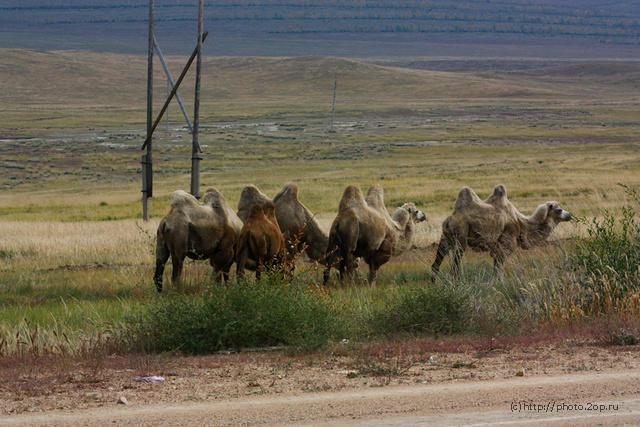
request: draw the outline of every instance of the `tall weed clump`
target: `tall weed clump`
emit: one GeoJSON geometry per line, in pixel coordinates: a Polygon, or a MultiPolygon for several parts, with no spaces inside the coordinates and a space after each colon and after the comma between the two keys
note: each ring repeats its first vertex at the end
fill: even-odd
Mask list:
{"type": "Polygon", "coordinates": [[[638,300],[640,289],[640,193],[634,188],[623,186],[631,202],[617,214],[606,210],[601,219],[593,219],[588,225],[587,236],[578,240],[574,250],[570,257],[570,263],[579,274],[583,290],[582,302],[586,310],[595,314],[621,308],[630,301],[638,300]]]}
{"type": "Polygon", "coordinates": [[[327,343],[340,327],[339,320],[334,318],[330,302],[321,292],[302,284],[285,282],[272,276],[257,283],[241,282],[227,286],[217,286],[201,296],[161,296],[131,320],[131,343],[138,350],[158,352],[175,351],[191,354],[203,354],[221,350],[284,345],[303,350],[315,349],[327,343]]]}
{"type": "Polygon", "coordinates": [[[373,335],[391,335],[400,333],[415,334],[432,334],[436,335],[468,332],[474,312],[471,294],[468,288],[462,284],[458,285],[439,283],[423,286],[405,286],[397,288],[397,292],[390,296],[384,304],[373,311],[369,320],[369,327],[373,335]]]}

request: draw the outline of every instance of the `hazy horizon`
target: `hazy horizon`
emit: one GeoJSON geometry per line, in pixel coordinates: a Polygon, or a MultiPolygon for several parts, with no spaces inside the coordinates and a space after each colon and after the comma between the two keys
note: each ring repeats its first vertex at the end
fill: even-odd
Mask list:
{"type": "MultiPolygon", "coordinates": [[[[291,56],[324,55],[389,59],[402,57],[537,58],[628,59],[640,58],[640,1],[610,3],[587,0],[571,0],[559,5],[551,1],[526,2],[521,0],[487,1],[397,1],[377,0],[364,2],[350,1],[265,1],[224,0],[206,2],[205,29],[211,33],[204,50],[206,55],[255,56],[291,56]]],[[[6,48],[26,48],[40,50],[83,50],[142,54],[146,51],[147,0],[53,0],[5,0],[0,7],[0,46],[6,48]]],[[[197,0],[156,0],[157,37],[166,54],[185,54],[192,49],[195,37],[197,0]]]]}

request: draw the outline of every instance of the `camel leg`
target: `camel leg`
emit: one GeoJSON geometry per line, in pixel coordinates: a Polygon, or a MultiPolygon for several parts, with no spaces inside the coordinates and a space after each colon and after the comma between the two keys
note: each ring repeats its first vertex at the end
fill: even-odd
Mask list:
{"type": "Polygon", "coordinates": [[[331,249],[330,245],[326,253],[325,260],[325,268],[323,271],[323,284],[324,286],[328,285],[330,278],[331,268],[335,266],[335,251],[338,249],[331,249]]]}
{"type": "Polygon", "coordinates": [[[377,271],[379,267],[374,263],[373,263],[369,265],[368,283],[371,287],[374,283],[377,275],[377,271]]]}
{"type": "Polygon", "coordinates": [[[255,275],[256,281],[260,281],[261,277],[262,274],[265,269],[265,265],[264,260],[263,258],[259,258],[257,262],[256,270],[255,271],[255,275]]]}
{"type": "Polygon", "coordinates": [[[372,254],[366,262],[369,266],[369,274],[368,281],[369,285],[373,285],[377,276],[377,272],[381,266],[387,263],[391,259],[391,255],[393,251],[393,242],[391,236],[388,236],[382,243],[376,252],[372,254]]]}
{"type": "Polygon", "coordinates": [[[221,281],[221,271],[216,261],[215,262],[215,257],[213,257],[209,259],[210,265],[212,266],[213,270],[212,275],[213,273],[213,279],[215,283],[220,283],[221,281]]]}
{"type": "Polygon", "coordinates": [[[344,283],[347,277],[348,269],[348,264],[345,258],[346,257],[341,257],[338,267],[339,275],[339,279],[341,283],[344,283]]]}
{"type": "Polygon", "coordinates": [[[249,246],[248,242],[239,242],[239,249],[237,253],[236,262],[236,274],[238,280],[244,278],[245,270],[247,262],[249,258],[249,246]]]}
{"type": "Polygon", "coordinates": [[[228,282],[229,276],[229,272],[233,263],[234,259],[233,255],[234,253],[233,249],[218,252],[210,259],[210,263],[214,270],[215,279],[216,283],[228,282]]]}
{"type": "Polygon", "coordinates": [[[184,256],[173,253],[171,256],[173,269],[172,272],[172,283],[175,288],[180,286],[182,272],[184,260],[184,256]]]}
{"type": "Polygon", "coordinates": [[[231,266],[232,264],[231,263],[222,270],[222,282],[225,284],[229,284],[231,266]]]}
{"type": "Polygon", "coordinates": [[[336,254],[339,249],[336,243],[334,233],[330,237],[326,252],[325,253],[325,268],[323,272],[323,285],[328,285],[330,277],[331,268],[336,266],[336,254]]]}
{"type": "Polygon", "coordinates": [[[496,276],[500,281],[504,280],[504,270],[503,266],[506,258],[505,253],[499,245],[491,249],[491,255],[494,260],[494,272],[496,276]]]}
{"type": "Polygon", "coordinates": [[[163,239],[159,235],[157,239],[156,256],[156,265],[154,275],[154,283],[156,287],[158,293],[162,293],[163,283],[163,276],[166,262],[167,262],[170,256],[170,252],[163,239]]]}
{"type": "Polygon", "coordinates": [[[452,270],[454,279],[459,280],[461,272],[461,260],[465,249],[465,245],[461,242],[455,242],[453,249],[453,263],[452,270]]]}
{"type": "Polygon", "coordinates": [[[328,285],[328,284],[330,277],[331,264],[329,263],[328,262],[323,272],[323,284],[324,286],[328,285]]]}
{"type": "Polygon", "coordinates": [[[450,250],[450,246],[448,240],[445,236],[442,236],[439,243],[436,254],[436,257],[433,263],[431,268],[432,272],[432,280],[434,281],[436,277],[439,273],[441,265],[444,259],[448,254],[450,250]]]}

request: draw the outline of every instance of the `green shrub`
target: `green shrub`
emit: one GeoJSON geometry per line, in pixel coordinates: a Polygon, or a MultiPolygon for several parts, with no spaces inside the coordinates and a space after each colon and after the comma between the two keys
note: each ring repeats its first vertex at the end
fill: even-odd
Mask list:
{"type": "Polygon", "coordinates": [[[230,348],[236,349],[251,347],[283,345],[305,350],[317,348],[325,344],[336,332],[339,322],[333,318],[331,307],[328,301],[312,289],[304,285],[283,283],[272,278],[256,283],[242,282],[224,287],[218,286],[203,296],[162,296],[131,321],[132,343],[142,351],[179,351],[192,354],[202,354],[230,348]]]}
{"type": "Polygon", "coordinates": [[[591,310],[602,311],[607,305],[619,303],[632,292],[638,292],[640,283],[640,220],[638,209],[640,202],[640,197],[637,190],[625,186],[626,193],[632,199],[632,203],[623,208],[618,215],[610,211],[605,211],[602,219],[594,219],[588,224],[587,237],[578,240],[574,251],[570,256],[570,261],[574,268],[583,276],[582,283],[585,291],[584,300],[591,310]]]}
{"type": "Polygon", "coordinates": [[[469,323],[474,311],[470,293],[462,286],[442,283],[416,287],[400,287],[387,303],[373,312],[370,321],[371,330],[373,334],[390,335],[400,333],[419,334],[423,333],[434,334],[451,334],[468,331],[469,323]]]}

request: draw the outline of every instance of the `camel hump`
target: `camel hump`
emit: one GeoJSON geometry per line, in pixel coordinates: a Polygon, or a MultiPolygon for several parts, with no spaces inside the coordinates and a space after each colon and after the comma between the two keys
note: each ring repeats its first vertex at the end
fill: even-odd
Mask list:
{"type": "Polygon", "coordinates": [[[267,196],[262,193],[256,186],[252,185],[247,185],[249,186],[244,187],[241,193],[240,200],[250,203],[263,203],[268,200],[267,196]]]}
{"type": "Polygon", "coordinates": [[[271,200],[264,194],[254,185],[249,185],[244,187],[241,193],[238,205],[239,210],[245,209],[250,210],[251,206],[258,204],[263,204],[271,200]]]}
{"type": "Polygon", "coordinates": [[[505,186],[501,184],[494,186],[492,196],[496,197],[505,198],[507,197],[507,191],[505,186]]]}
{"type": "Polygon", "coordinates": [[[339,205],[339,210],[343,210],[352,207],[356,205],[367,205],[363,195],[359,187],[352,185],[348,185],[345,189],[339,205]]]}
{"type": "Polygon", "coordinates": [[[477,195],[470,187],[464,186],[459,192],[458,196],[454,205],[454,210],[463,209],[475,203],[480,203],[481,199],[477,195]]]}
{"type": "Polygon", "coordinates": [[[291,200],[298,201],[298,194],[299,188],[297,184],[293,183],[287,183],[282,189],[274,198],[274,202],[277,202],[279,200],[291,200]]]}
{"type": "Polygon", "coordinates": [[[241,193],[241,199],[244,198],[251,198],[257,196],[260,192],[256,186],[252,185],[249,185],[244,187],[241,193]]]}
{"type": "Polygon", "coordinates": [[[370,187],[367,193],[366,202],[371,206],[378,208],[385,208],[384,197],[384,190],[382,186],[378,184],[370,187]]]}
{"type": "Polygon", "coordinates": [[[215,188],[210,188],[206,190],[203,200],[205,205],[209,206],[222,218],[227,219],[228,215],[227,211],[228,207],[226,200],[222,194],[215,188]]]}
{"type": "Polygon", "coordinates": [[[199,204],[196,198],[192,195],[183,190],[176,190],[171,194],[170,199],[171,207],[176,208],[186,206],[196,206],[199,204]]]}
{"type": "Polygon", "coordinates": [[[501,207],[507,206],[508,202],[506,186],[502,185],[495,186],[491,195],[486,201],[491,204],[495,206],[503,206],[501,207]]]}
{"type": "Polygon", "coordinates": [[[213,206],[214,207],[223,206],[226,202],[222,194],[215,188],[210,188],[206,190],[204,197],[203,195],[203,200],[204,204],[213,206]]]}

